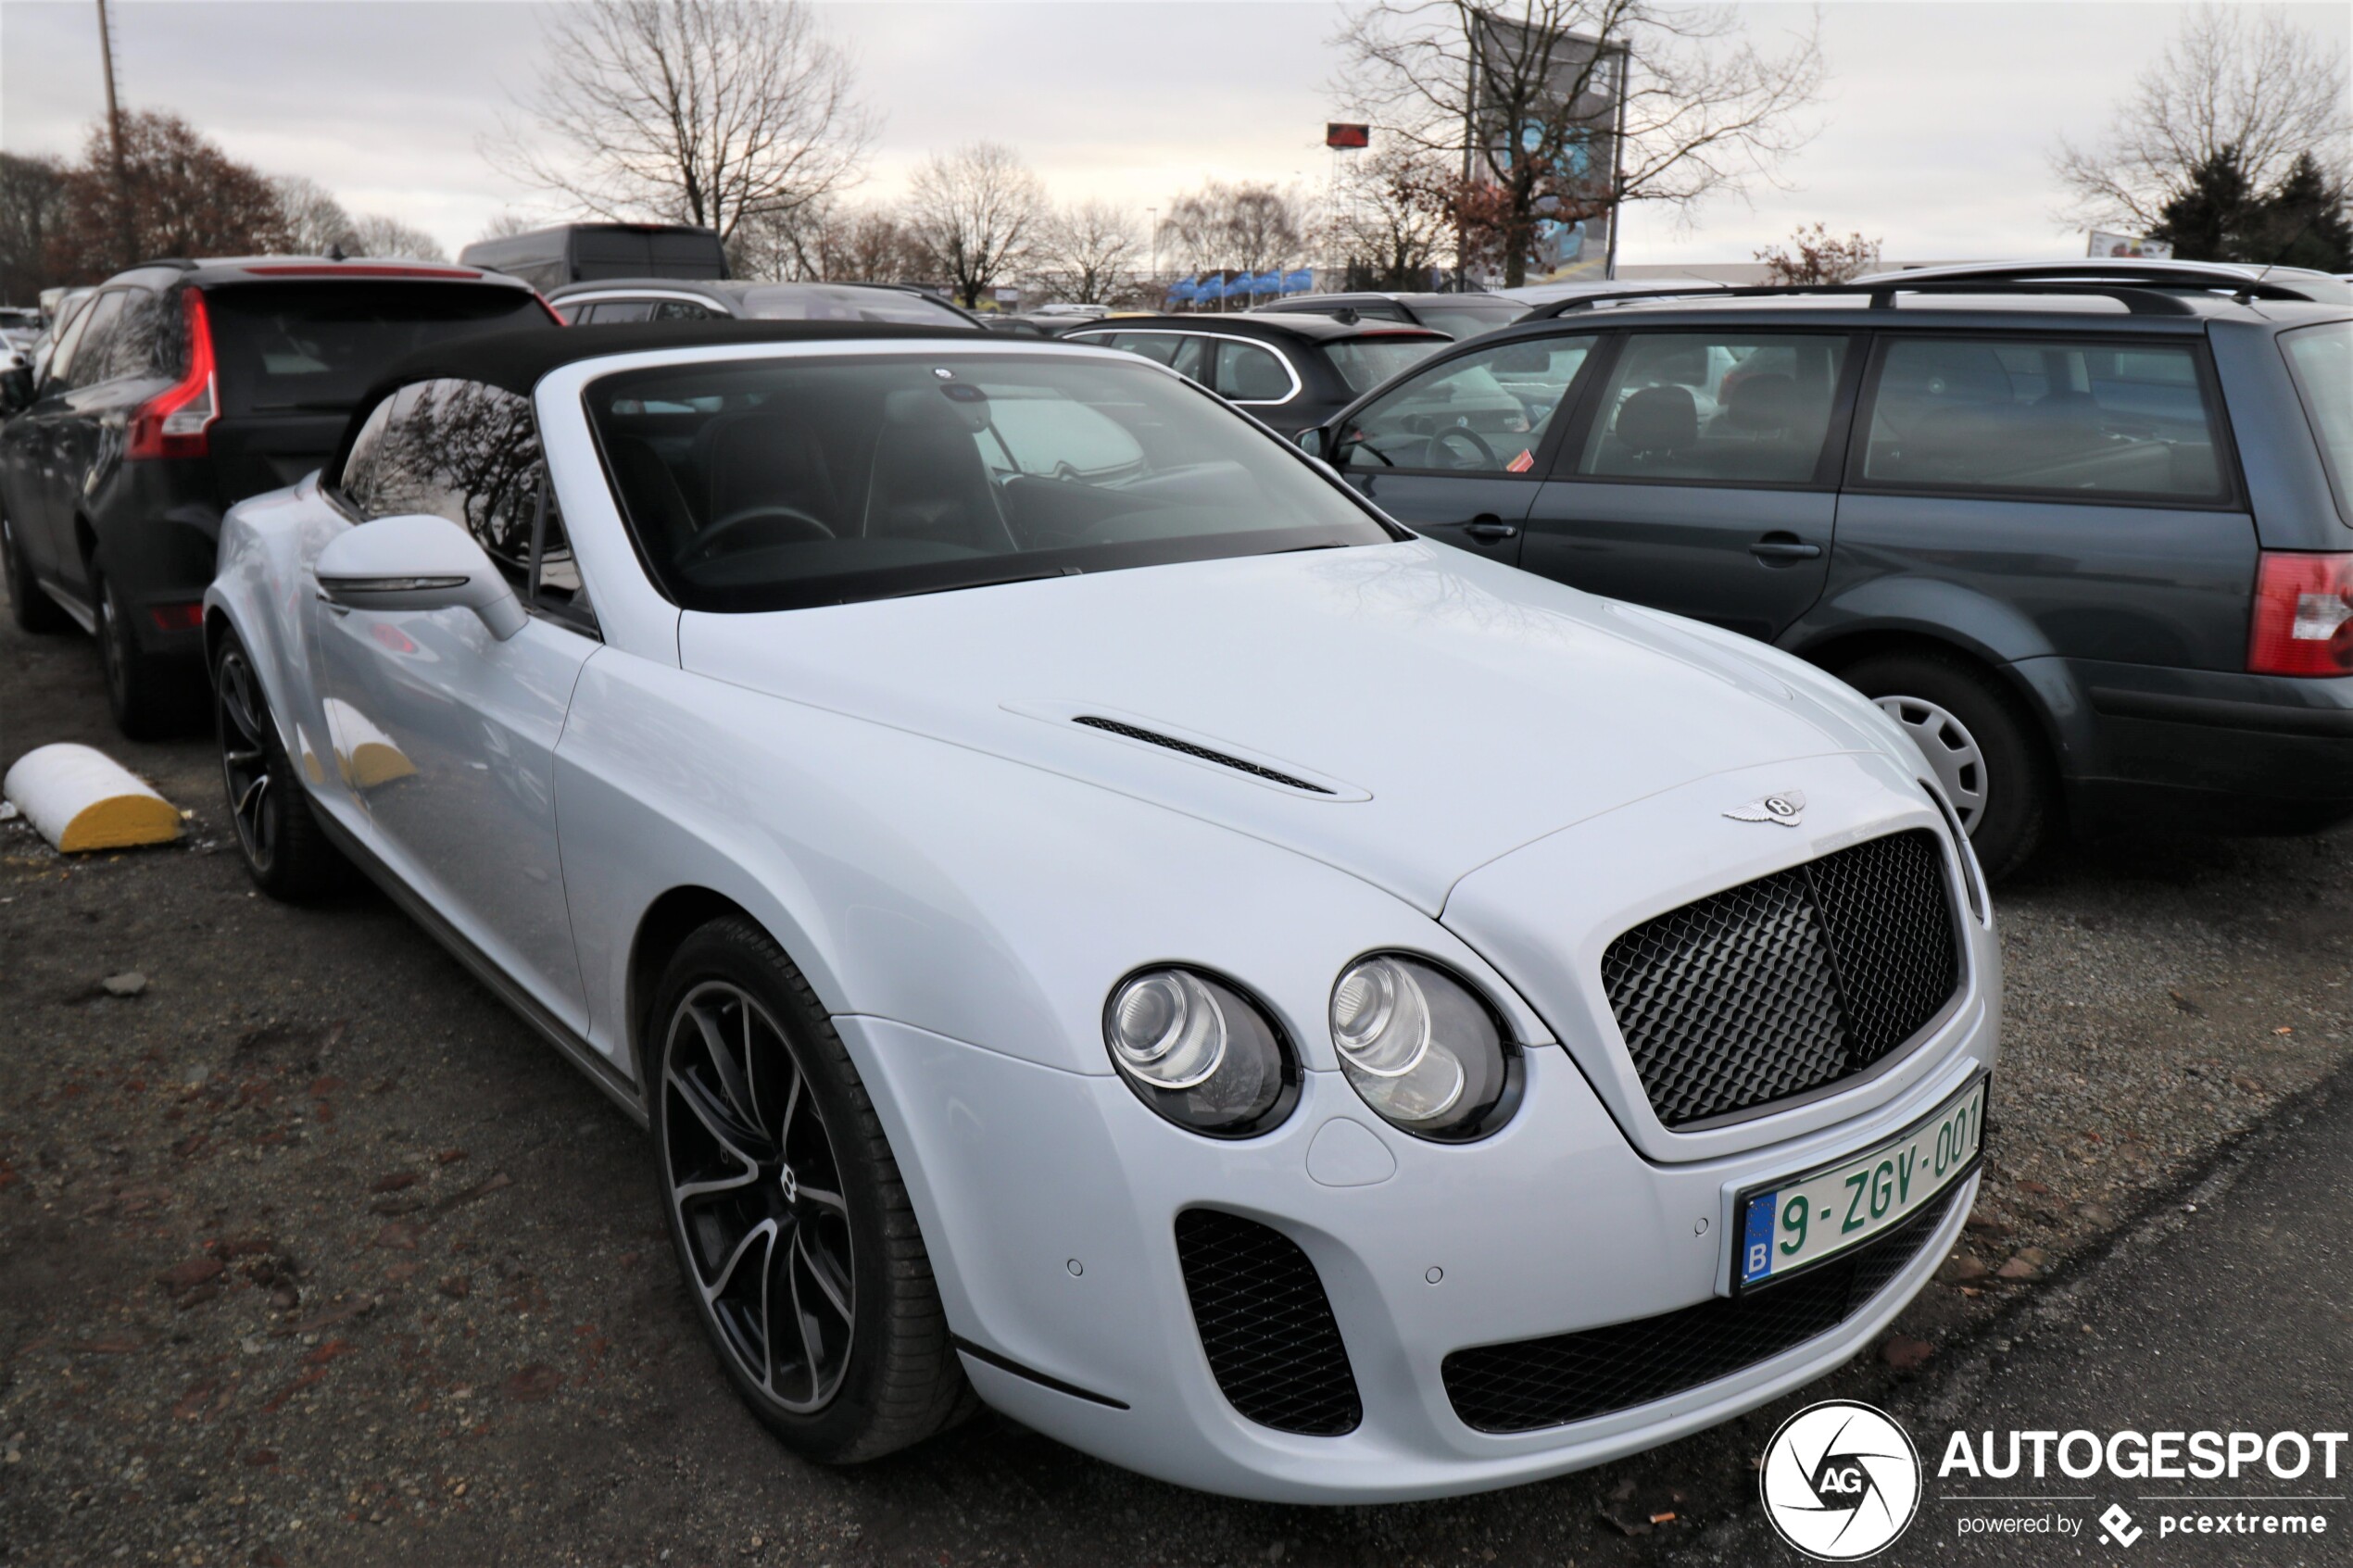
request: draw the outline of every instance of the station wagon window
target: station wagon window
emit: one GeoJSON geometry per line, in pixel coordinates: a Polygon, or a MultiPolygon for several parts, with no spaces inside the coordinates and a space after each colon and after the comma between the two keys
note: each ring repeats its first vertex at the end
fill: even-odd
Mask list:
{"type": "Polygon", "coordinates": [[[1847,342],[1843,336],[1767,334],[1739,331],[1711,333],[1642,333],[1632,336],[1621,353],[1587,439],[1578,471],[1589,477],[1680,481],[1702,483],[1800,483],[1813,478],[1828,431],[1847,342]]]}
{"type": "Polygon", "coordinates": [[[64,391],[94,385],[107,378],[116,325],[124,304],[126,291],[118,289],[101,294],[79,313],[52,364],[53,391],[64,391]]]}
{"type": "Polygon", "coordinates": [[[1199,334],[1129,332],[1102,335],[1088,334],[1079,340],[1102,345],[1148,357],[1202,384],[1207,384],[1207,370],[1213,340],[1199,334]]]}
{"type": "Polygon", "coordinates": [[[1276,353],[1261,345],[1227,340],[1219,344],[1213,387],[1219,395],[1239,403],[1271,404],[1288,400],[1297,387],[1294,377],[1276,353]]]}
{"type": "Polygon", "coordinates": [[[1115,358],[866,355],[840,360],[801,357],[683,363],[614,372],[589,384],[584,397],[623,516],[657,583],[673,601],[691,609],[728,612],[779,610],[1176,562],[1387,542],[1394,535],[1294,450],[1220,403],[1147,367],[1115,358]]]}
{"type": "Polygon", "coordinates": [[[1887,343],[1868,417],[1863,479],[1877,485],[1939,489],[2056,492],[2097,496],[2208,502],[2226,493],[2207,397],[2191,346],[2053,339],[2009,341],[1923,336],[1887,343]]]}
{"type": "Polygon", "coordinates": [[[2353,324],[2334,321],[2283,333],[2280,341],[2319,447],[2341,518],[2353,524],[2353,324]]]}
{"type": "Polygon", "coordinates": [[[1348,426],[1333,455],[1340,466],[1378,470],[1385,468],[1535,475],[1536,453],[1597,340],[1591,334],[1514,341],[1447,359],[1366,407],[1348,426]]]}
{"type": "Polygon", "coordinates": [[[465,527],[520,587],[525,581],[535,518],[540,448],[529,400],[518,394],[476,383],[445,378],[405,386],[370,417],[345,468],[345,496],[363,520],[407,513],[442,516],[465,527]]]}
{"type": "Polygon", "coordinates": [[[1413,367],[1447,345],[1447,340],[1433,333],[1393,332],[1322,344],[1321,352],[1339,372],[1352,392],[1364,393],[1413,367]]]}

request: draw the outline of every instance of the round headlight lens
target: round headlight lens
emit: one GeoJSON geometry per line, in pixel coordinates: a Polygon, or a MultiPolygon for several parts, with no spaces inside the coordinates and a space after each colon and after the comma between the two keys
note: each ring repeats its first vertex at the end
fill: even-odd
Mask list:
{"type": "Polygon", "coordinates": [[[1344,971],[1332,994],[1329,1022],[1343,1070],[1362,1099],[1383,1119],[1407,1132],[1444,1140],[1479,1136],[1503,1120],[1515,1084],[1516,1060],[1491,1009],[1468,987],[1434,965],[1401,955],[1382,954],[1362,959],[1344,971]]]}
{"type": "Polygon", "coordinates": [[[1168,1120],[1191,1130],[1222,1136],[1250,1135],[1279,1121],[1298,1097],[1298,1072],[1288,1047],[1270,1020],[1235,987],[1190,970],[1157,968],[1132,974],[1114,990],[1105,1009],[1105,1035],[1114,1065],[1139,1098],[1168,1120]]]}

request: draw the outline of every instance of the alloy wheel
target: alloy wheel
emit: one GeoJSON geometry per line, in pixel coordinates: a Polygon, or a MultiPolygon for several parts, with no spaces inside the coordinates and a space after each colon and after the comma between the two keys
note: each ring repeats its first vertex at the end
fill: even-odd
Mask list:
{"type": "Polygon", "coordinates": [[[103,671],[117,714],[127,710],[129,678],[127,651],[121,641],[128,633],[120,623],[110,586],[100,578],[97,596],[98,637],[103,671]]]}
{"type": "Polygon", "coordinates": [[[241,649],[232,648],[222,655],[218,671],[217,719],[225,788],[242,847],[256,870],[268,872],[277,847],[282,792],[287,785],[279,779],[264,728],[270,721],[252,667],[241,649]]]}
{"type": "Polygon", "coordinates": [[[1983,819],[1987,804],[1986,762],[1978,742],[1954,714],[1937,704],[1914,696],[1890,694],[1874,699],[1877,705],[1905,729],[1921,751],[1965,832],[1973,835],[1983,819]]]}
{"type": "Polygon", "coordinates": [[[810,1083],[774,1017],[741,987],[711,980],[688,990],[673,1013],[666,1040],[661,1101],[665,1137],[665,1181],[696,1287],[737,1369],[780,1407],[798,1415],[814,1412],[833,1401],[849,1367],[855,1320],[854,1253],[841,1168],[810,1083]]]}

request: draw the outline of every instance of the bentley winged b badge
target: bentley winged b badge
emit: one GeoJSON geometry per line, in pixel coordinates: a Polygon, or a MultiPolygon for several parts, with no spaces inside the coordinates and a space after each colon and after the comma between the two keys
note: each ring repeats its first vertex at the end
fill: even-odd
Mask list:
{"type": "Polygon", "coordinates": [[[1800,825],[1806,802],[1805,795],[1796,791],[1785,791],[1769,795],[1722,813],[1725,817],[1742,822],[1772,822],[1790,827],[1800,825]]]}

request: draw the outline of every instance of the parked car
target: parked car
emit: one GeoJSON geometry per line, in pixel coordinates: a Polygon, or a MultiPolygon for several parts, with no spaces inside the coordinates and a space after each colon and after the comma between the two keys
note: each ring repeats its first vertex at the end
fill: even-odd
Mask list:
{"type": "Polygon", "coordinates": [[[213,573],[220,511],[239,499],[297,480],[328,455],[358,395],[392,361],[420,347],[488,331],[557,323],[526,284],[472,269],[407,262],[265,257],[152,263],[118,274],[69,315],[44,364],[11,373],[0,384],[0,406],[15,414],[0,431],[0,555],[17,622],[29,631],[62,631],[76,624],[97,634],[114,718],[128,735],[154,735],[206,717],[200,598],[213,573]]]}
{"type": "Polygon", "coordinates": [[[793,320],[887,321],[959,329],[977,328],[981,322],[946,299],[909,285],[843,282],[677,282],[673,280],[631,279],[573,284],[548,292],[548,305],[569,324],[738,319],[793,320]]]}
{"type": "Polygon", "coordinates": [[[2120,257],[2054,261],[2014,261],[1962,264],[1881,272],[1856,279],[1856,284],[1951,284],[1977,281],[2002,284],[2066,283],[2144,284],[2154,288],[2218,293],[2227,296],[2248,285],[2260,285],[2264,292],[2248,297],[2277,298],[2284,295],[2328,304],[2353,304],[2353,290],[2334,275],[2309,269],[2271,265],[2120,257]]]}
{"type": "Polygon", "coordinates": [[[1995,876],[2016,870],[2065,819],[2088,829],[2159,820],[2225,832],[2309,831],[2353,816],[2353,418],[2347,306],[2312,303],[2296,286],[2233,280],[2229,295],[2176,268],[2170,282],[1909,281],[1615,307],[1528,323],[1433,358],[1304,437],[1380,507],[1431,536],[1588,590],[1709,621],[1792,651],[1855,684],[1913,733],[1995,876]]]}
{"type": "Polygon", "coordinates": [[[565,224],[474,243],[460,250],[459,264],[499,271],[522,280],[545,294],[577,282],[612,279],[724,280],[728,274],[723,244],[716,232],[694,225],[603,222],[565,224]]]}
{"type": "Polygon", "coordinates": [[[1472,336],[1517,320],[1527,307],[1500,295],[1472,291],[1460,293],[1362,292],[1298,295],[1252,308],[1248,314],[1316,314],[1353,320],[1400,322],[1428,327],[1456,339],[1472,336]]]}
{"type": "Polygon", "coordinates": [[[1949,1253],[1972,1202],[2000,998],[1999,948],[1967,844],[1903,732],[1849,689],[1780,652],[1417,540],[1231,407],[1136,355],[881,325],[708,321],[485,338],[409,363],[369,394],[325,471],[232,511],[208,608],[230,821],[258,886],[297,897],[357,860],[649,1130],[665,1223],[694,1308],[735,1390],[789,1448],[823,1461],[870,1458],[938,1431],[979,1400],[1088,1453],[1192,1487],[1290,1501],[1373,1501],[1495,1487],[1625,1455],[1780,1397],[1870,1344],[1949,1253]]]}
{"type": "Polygon", "coordinates": [[[1698,279],[1607,280],[1589,279],[1509,287],[1496,291],[1499,296],[1515,301],[1523,310],[1517,320],[1529,320],[1629,300],[1670,295],[1703,295],[1722,291],[1730,285],[1698,279]]]}
{"type": "Polygon", "coordinates": [[[1227,315],[1167,315],[1120,317],[1069,329],[1061,334],[1065,340],[1141,353],[1215,392],[1287,435],[1319,423],[1363,393],[1448,345],[1450,338],[1431,329],[1384,323],[1344,322],[1316,314],[1280,316],[1238,313],[1227,315]]]}
{"type": "Polygon", "coordinates": [[[0,343],[12,349],[23,350],[31,347],[44,328],[44,318],[36,307],[0,307],[0,343]]]}

